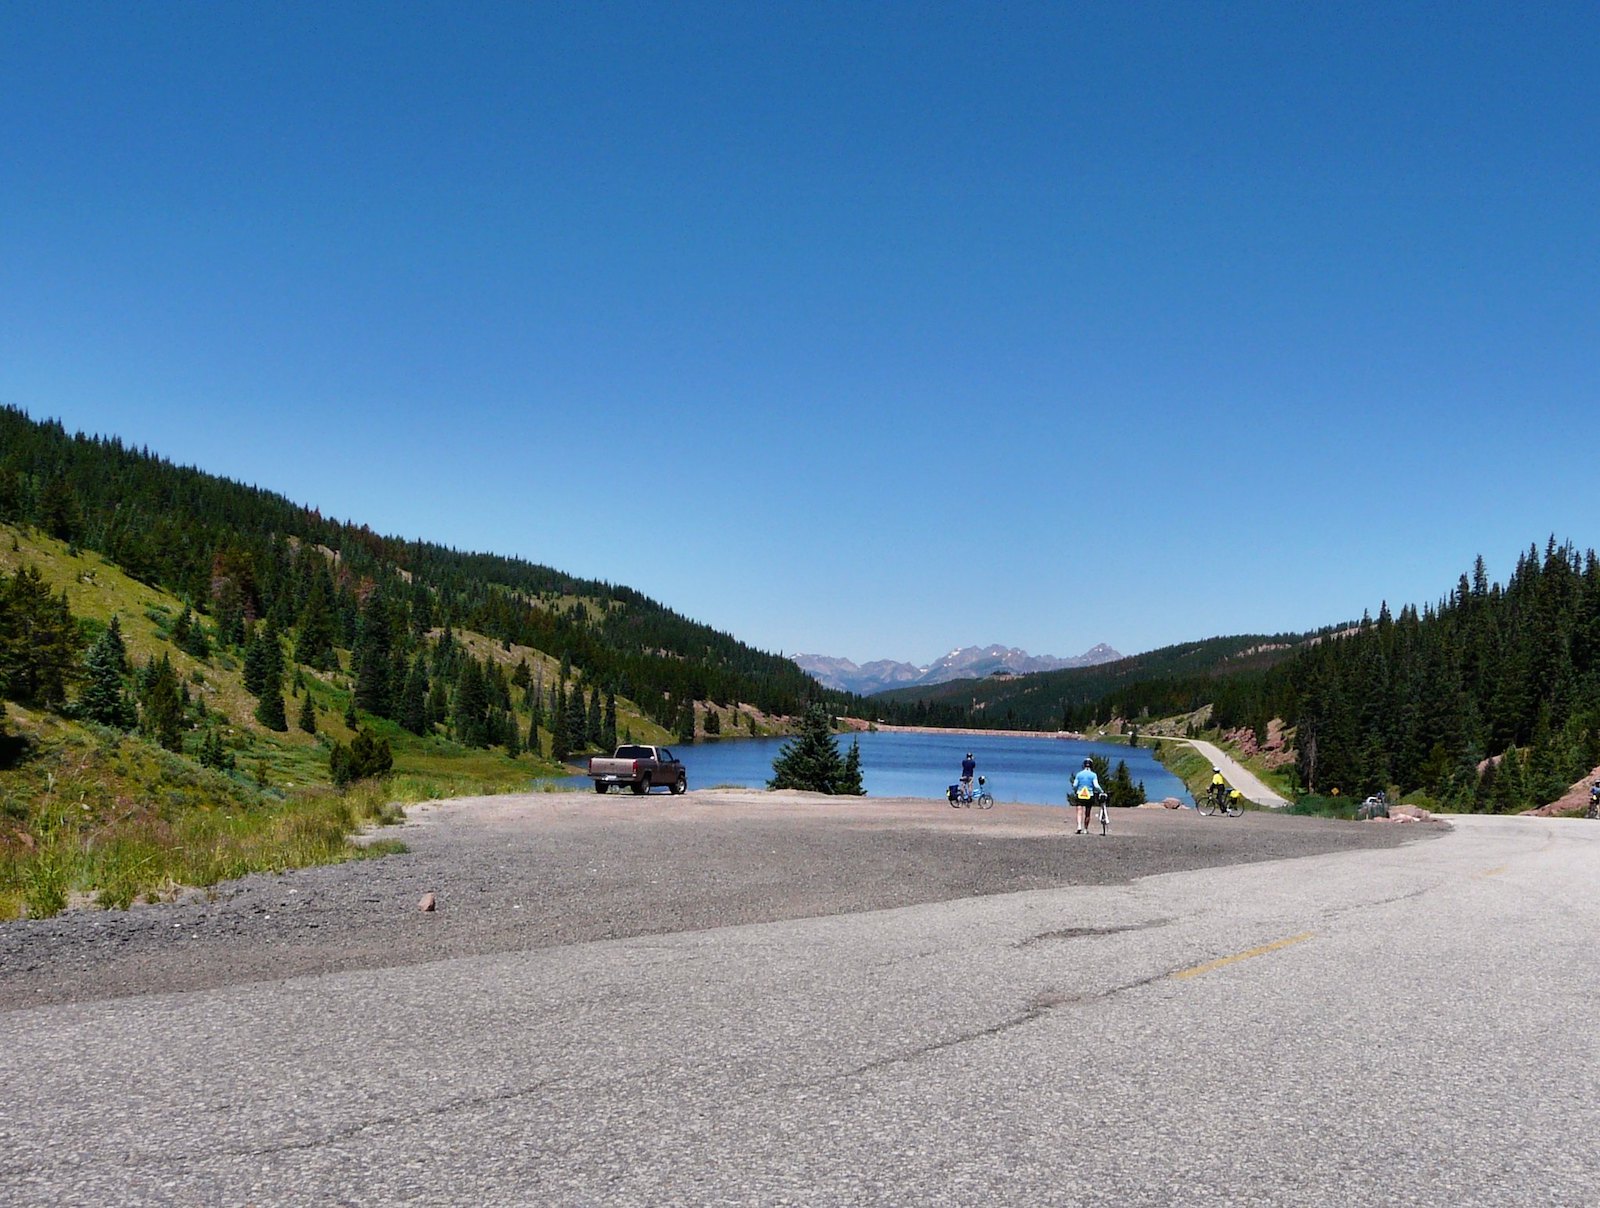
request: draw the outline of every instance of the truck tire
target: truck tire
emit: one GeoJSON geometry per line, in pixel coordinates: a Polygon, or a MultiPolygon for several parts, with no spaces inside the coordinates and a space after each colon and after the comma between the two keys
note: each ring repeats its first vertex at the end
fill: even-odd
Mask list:
{"type": "Polygon", "coordinates": [[[680,771],[678,776],[671,786],[671,793],[675,795],[682,794],[687,790],[686,773],[680,771]]]}
{"type": "Polygon", "coordinates": [[[636,795],[641,795],[646,794],[650,786],[648,775],[632,783],[631,788],[632,792],[636,795]]]}
{"type": "Polygon", "coordinates": [[[597,780],[594,785],[595,792],[601,794],[607,794],[609,786],[605,783],[597,780]]]}

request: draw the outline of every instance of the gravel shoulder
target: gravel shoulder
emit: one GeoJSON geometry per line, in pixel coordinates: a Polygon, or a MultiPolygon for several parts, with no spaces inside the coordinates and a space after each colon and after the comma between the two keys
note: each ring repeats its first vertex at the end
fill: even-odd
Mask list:
{"type": "Polygon", "coordinates": [[[56,918],[0,924],[0,1010],[191,990],[348,970],[407,966],[466,955],[540,948],[613,938],[876,910],[951,899],[1064,886],[1123,883],[1151,874],[1400,845],[1444,830],[1433,824],[1401,829],[1252,812],[1238,819],[1202,818],[1190,810],[1139,809],[1113,812],[1109,837],[1074,835],[1069,811],[1056,807],[1000,803],[991,811],[958,811],[926,799],[847,799],[792,792],[708,790],[679,795],[531,794],[459,799],[411,807],[406,823],[379,832],[408,844],[407,854],[236,880],[176,903],[120,911],[78,910],[56,918]],[[418,901],[431,892],[438,909],[424,914],[418,901]]]}

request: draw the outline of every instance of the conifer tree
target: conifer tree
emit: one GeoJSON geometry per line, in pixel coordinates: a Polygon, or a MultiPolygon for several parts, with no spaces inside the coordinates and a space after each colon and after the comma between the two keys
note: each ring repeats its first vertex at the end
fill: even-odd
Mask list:
{"type": "Polygon", "coordinates": [[[297,619],[297,632],[294,658],[296,662],[323,670],[333,670],[337,665],[335,654],[336,624],[326,570],[312,571],[311,580],[306,599],[297,619]]]}
{"type": "Polygon", "coordinates": [[[861,777],[859,745],[853,741],[851,755],[847,758],[840,755],[832,730],[831,719],[822,704],[810,705],[800,723],[799,734],[784,745],[773,765],[773,775],[767,786],[774,789],[799,789],[833,794],[864,795],[861,777]]]}
{"type": "Polygon", "coordinates": [[[421,651],[413,659],[401,698],[399,722],[403,728],[417,735],[426,735],[431,727],[429,703],[429,686],[427,676],[425,655],[421,651]]]}
{"type": "Polygon", "coordinates": [[[304,695],[297,723],[299,729],[308,734],[315,734],[317,726],[317,711],[311,694],[308,690],[304,695]]]}
{"type": "Polygon", "coordinates": [[[342,787],[359,780],[386,775],[392,768],[393,762],[391,750],[386,739],[379,740],[367,727],[361,727],[348,747],[336,742],[330,750],[330,777],[336,785],[342,787]]]}
{"type": "Polygon", "coordinates": [[[273,679],[268,682],[261,695],[254,713],[256,720],[268,729],[278,732],[288,731],[285,703],[281,689],[281,681],[273,679]]]}
{"type": "Polygon", "coordinates": [[[181,751],[185,697],[168,656],[163,654],[160,661],[149,660],[141,679],[139,731],[168,750],[181,751]]]}
{"type": "Polygon", "coordinates": [[[254,633],[247,639],[242,676],[244,687],[253,695],[261,697],[270,674],[270,655],[262,635],[259,631],[254,633]]]}
{"type": "Polygon", "coordinates": [[[137,724],[137,713],[134,703],[125,693],[123,683],[126,668],[125,649],[120,633],[118,618],[113,616],[110,623],[87,653],[85,660],[86,679],[78,704],[79,713],[87,720],[125,730],[131,729],[137,724]]]}
{"type": "Polygon", "coordinates": [[[390,620],[387,598],[379,588],[369,598],[361,617],[352,660],[355,677],[355,702],[360,709],[381,717],[391,717],[391,672],[392,650],[390,620]]]}
{"type": "Polygon", "coordinates": [[[65,704],[67,685],[80,670],[78,630],[65,595],[53,595],[37,570],[32,565],[23,567],[8,579],[0,571],[0,695],[57,709],[65,704]]]}
{"type": "Polygon", "coordinates": [[[469,655],[461,659],[452,706],[452,723],[457,742],[469,747],[484,747],[489,745],[488,720],[489,703],[483,669],[478,660],[469,655]]]}
{"type": "Polygon", "coordinates": [[[617,710],[615,692],[607,691],[604,713],[603,731],[600,746],[601,750],[607,752],[614,751],[618,744],[617,733],[617,710]]]}
{"type": "Polygon", "coordinates": [[[574,684],[567,697],[566,708],[565,726],[569,747],[569,753],[579,752],[587,748],[587,713],[584,696],[581,686],[574,684]]]}
{"type": "Polygon", "coordinates": [[[555,699],[552,707],[550,719],[551,749],[551,758],[557,762],[565,762],[571,753],[572,743],[568,726],[568,711],[565,693],[562,685],[558,683],[553,689],[555,699]]]}
{"type": "Polygon", "coordinates": [[[601,747],[604,735],[604,714],[600,689],[596,686],[589,695],[586,717],[586,745],[595,748],[601,747]]]}

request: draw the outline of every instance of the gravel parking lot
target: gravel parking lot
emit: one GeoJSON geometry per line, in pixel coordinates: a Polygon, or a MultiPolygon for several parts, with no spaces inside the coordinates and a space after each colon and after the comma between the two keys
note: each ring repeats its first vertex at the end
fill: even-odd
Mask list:
{"type": "Polygon", "coordinates": [[[0,1009],[195,989],[354,969],[414,965],[449,957],[878,909],[1056,886],[1117,883],[1152,874],[1361,848],[1389,847],[1438,832],[1438,826],[1398,828],[1250,813],[1236,819],[1198,817],[1193,810],[1142,809],[1113,812],[1109,837],[1074,835],[1070,813],[1063,808],[1000,803],[991,811],[952,810],[942,800],[833,798],[809,793],[710,790],[649,797],[533,794],[461,799],[412,807],[406,823],[380,833],[407,843],[407,854],[233,881],[173,903],[116,911],[81,909],[56,918],[0,924],[0,1009]],[[424,894],[434,894],[435,912],[418,910],[424,894]]]}

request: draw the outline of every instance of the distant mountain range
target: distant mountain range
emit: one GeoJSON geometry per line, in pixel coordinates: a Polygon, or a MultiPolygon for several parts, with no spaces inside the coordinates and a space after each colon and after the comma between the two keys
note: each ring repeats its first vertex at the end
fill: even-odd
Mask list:
{"type": "Polygon", "coordinates": [[[792,655],[792,661],[826,687],[866,696],[898,688],[938,684],[960,679],[979,679],[999,674],[1014,675],[1100,665],[1125,657],[1105,644],[1100,644],[1081,655],[1069,658],[1046,655],[1032,656],[1023,650],[996,645],[956,649],[925,666],[889,660],[875,660],[859,666],[849,659],[807,654],[792,655]]]}

